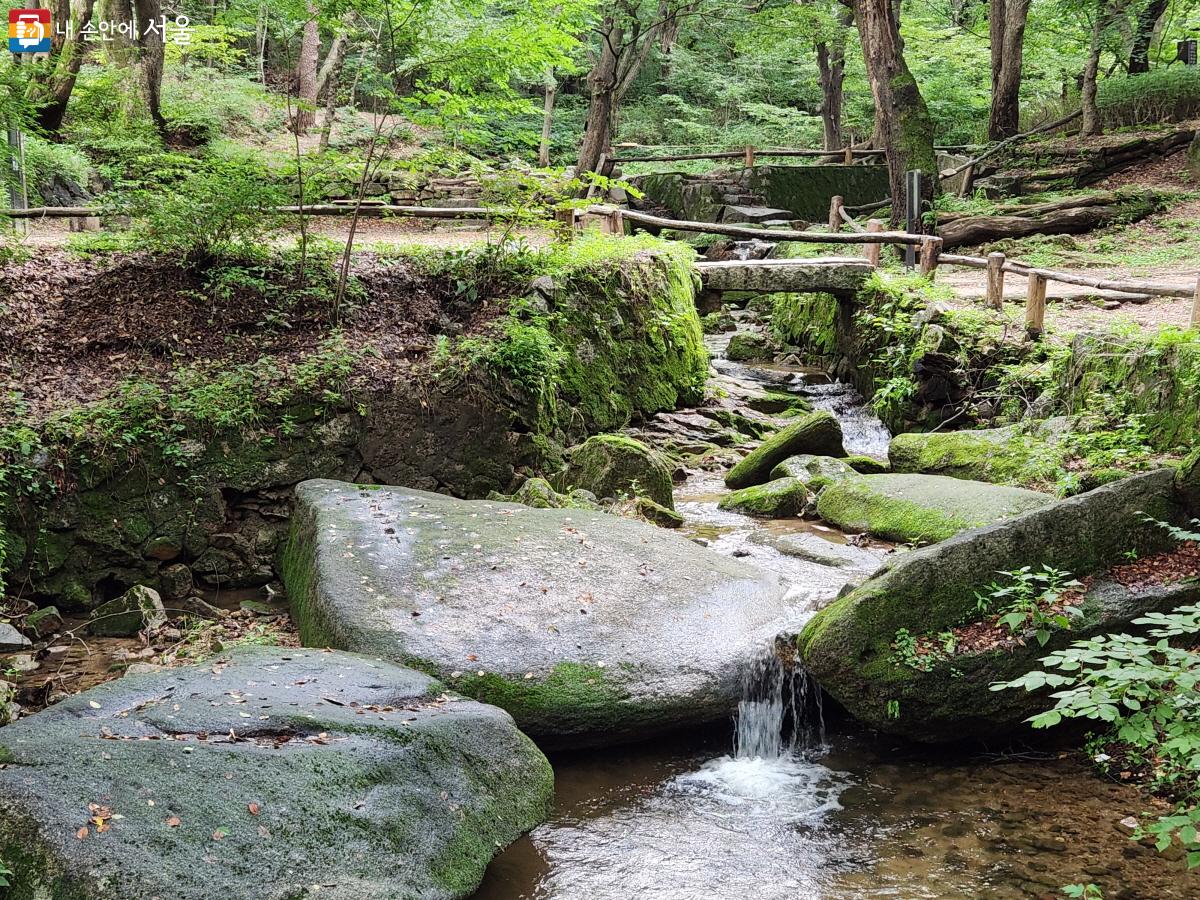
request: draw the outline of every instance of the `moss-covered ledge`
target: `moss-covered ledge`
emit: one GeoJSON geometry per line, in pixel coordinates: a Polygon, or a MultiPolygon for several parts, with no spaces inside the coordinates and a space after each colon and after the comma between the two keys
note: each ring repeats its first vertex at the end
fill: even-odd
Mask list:
{"type": "MultiPolygon", "coordinates": [[[[1174,471],[1161,470],[1130,478],[987,527],[964,532],[941,543],[894,559],[870,580],[817,613],[797,639],[801,657],[823,688],[860,720],[876,729],[926,742],[1019,737],[1023,720],[1037,709],[1040,698],[1017,691],[991,692],[989,684],[1026,672],[1045,651],[1034,642],[1016,649],[971,656],[957,655],[925,672],[903,665],[894,658],[893,644],[901,628],[913,635],[933,635],[977,618],[976,592],[984,591],[997,572],[1047,564],[1081,577],[1101,572],[1132,551],[1142,555],[1165,548],[1170,540],[1162,529],[1144,520],[1144,515],[1180,523],[1189,515],[1173,487],[1174,471]]],[[[1123,593],[1093,592],[1069,632],[1058,632],[1046,649],[1114,627],[1120,628],[1145,611],[1175,597],[1147,592],[1140,602],[1123,593]]]]}
{"type": "Polygon", "coordinates": [[[357,331],[354,341],[328,323],[316,325],[308,349],[253,360],[214,358],[124,380],[96,399],[34,418],[17,398],[0,405],[0,587],[71,610],[90,607],[138,582],[165,589],[163,570],[175,567],[173,584],[230,587],[261,585],[274,578],[273,567],[294,484],[314,476],[401,484],[473,498],[514,488],[524,473],[557,469],[563,445],[701,398],[708,364],[695,305],[691,250],[648,239],[615,240],[594,236],[563,246],[506,255],[492,248],[464,255],[395,257],[373,271],[368,289],[386,293],[392,282],[407,290],[449,291],[443,317],[424,326],[444,333],[424,357],[396,362],[392,335],[357,331]],[[496,297],[456,294],[454,285],[476,278],[496,289],[496,297]]]}

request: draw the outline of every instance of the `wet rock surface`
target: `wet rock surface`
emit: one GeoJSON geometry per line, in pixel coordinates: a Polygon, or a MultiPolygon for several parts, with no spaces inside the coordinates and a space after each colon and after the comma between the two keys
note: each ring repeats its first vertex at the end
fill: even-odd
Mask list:
{"type": "Polygon", "coordinates": [[[493,852],[544,818],[552,793],[552,774],[544,757],[501,710],[447,695],[442,685],[425,675],[377,660],[313,650],[258,648],[232,651],[200,665],[131,675],[72,698],[0,731],[0,856],[12,867],[15,896],[79,900],[98,898],[206,898],[216,896],[269,900],[305,896],[320,884],[320,896],[348,900],[463,897],[472,892],[493,852]]]}
{"type": "Polygon", "coordinates": [[[646,737],[673,727],[720,721],[737,706],[742,668],[763,644],[782,631],[796,608],[782,578],[706,550],[683,537],[641,522],[584,510],[540,510],[496,502],[466,501],[400,488],[363,489],[338,482],[314,481],[301,485],[284,569],[294,613],[306,642],[379,655],[436,673],[459,691],[509,709],[523,729],[548,746],[598,745],[646,737]]]}

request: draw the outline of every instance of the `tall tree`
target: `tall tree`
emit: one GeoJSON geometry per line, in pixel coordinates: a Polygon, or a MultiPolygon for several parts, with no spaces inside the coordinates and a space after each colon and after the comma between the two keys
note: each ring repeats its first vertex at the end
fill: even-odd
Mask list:
{"type": "Polygon", "coordinates": [[[841,9],[838,14],[829,35],[817,41],[815,47],[822,97],[820,111],[823,129],[823,149],[834,150],[842,147],[842,116],[844,96],[846,30],[853,24],[853,12],[849,9],[841,9]]]}
{"type": "Polygon", "coordinates": [[[1126,0],[1096,0],[1090,5],[1091,25],[1087,59],[1083,71],[1081,87],[1081,107],[1082,111],[1080,133],[1082,137],[1095,136],[1102,133],[1102,123],[1097,105],[1098,77],[1100,60],[1105,35],[1126,5],[1126,0]]]}
{"type": "Polygon", "coordinates": [[[143,91],[150,116],[159,131],[165,134],[167,125],[161,111],[161,92],[165,51],[164,35],[160,32],[148,30],[147,23],[160,21],[162,14],[162,0],[132,0],[135,21],[139,32],[137,37],[138,63],[143,91]]]}
{"type": "Polygon", "coordinates": [[[931,202],[937,174],[936,158],[933,147],[933,124],[923,96],[904,58],[902,41],[899,33],[898,4],[887,0],[852,0],[875,108],[875,131],[885,151],[889,172],[893,224],[899,222],[904,210],[905,172],[916,168],[927,174],[924,202],[931,202]]]}
{"type": "Polygon", "coordinates": [[[991,63],[991,102],[987,136],[992,140],[1002,140],[1019,133],[1019,95],[1021,79],[1024,38],[1031,0],[989,0],[989,28],[991,63]]]}
{"type": "Polygon", "coordinates": [[[69,0],[54,0],[52,7],[52,21],[56,23],[70,23],[69,27],[55,27],[49,57],[40,67],[30,84],[30,100],[37,105],[37,125],[45,133],[56,134],[61,127],[74,86],[83,61],[84,51],[80,32],[91,23],[96,0],[87,0],[74,4],[69,0]]]}
{"type": "Polygon", "coordinates": [[[315,114],[318,92],[318,69],[320,42],[318,14],[315,4],[308,3],[308,17],[304,23],[296,70],[297,94],[297,106],[293,119],[292,126],[296,133],[301,133],[315,124],[315,114]]]}
{"type": "Polygon", "coordinates": [[[1157,24],[1168,8],[1168,0],[1149,0],[1138,12],[1135,22],[1133,39],[1127,69],[1129,75],[1143,74],[1149,71],[1149,53],[1157,24]]]}
{"type": "Polygon", "coordinates": [[[611,142],[621,101],[640,72],[653,47],[673,13],[669,0],[613,0],[605,10],[597,30],[599,47],[591,51],[592,67],[587,79],[589,101],[584,134],[577,163],[577,172],[595,171],[602,155],[611,142]]]}

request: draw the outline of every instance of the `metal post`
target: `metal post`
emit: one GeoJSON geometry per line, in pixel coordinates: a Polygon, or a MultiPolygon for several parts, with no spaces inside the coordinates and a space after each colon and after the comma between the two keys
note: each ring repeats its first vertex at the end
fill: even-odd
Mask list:
{"type": "MultiPolygon", "coordinates": [[[[921,200],[922,172],[918,170],[911,170],[906,173],[906,231],[913,234],[921,232],[921,200]]],[[[911,269],[916,263],[916,248],[912,245],[906,245],[904,253],[904,261],[905,267],[911,269]]]]}

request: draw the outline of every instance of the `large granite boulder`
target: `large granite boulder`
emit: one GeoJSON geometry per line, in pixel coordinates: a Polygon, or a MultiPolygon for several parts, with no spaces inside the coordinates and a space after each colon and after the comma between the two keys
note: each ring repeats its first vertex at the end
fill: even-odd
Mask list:
{"type": "Polygon", "coordinates": [[[452,695],[426,675],[387,662],[316,650],[255,648],[232,651],[202,665],[131,675],[81,694],[0,730],[0,856],[14,871],[10,897],[64,900],[205,900],[212,897],[270,900],[307,896],[351,900],[465,897],[474,890],[494,852],[546,817],[554,780],[547,760],[503,711],[452,695]]]}
{"type": "Polygon", "coordinates": [[[842,442],[842,430],[836,418],[830,412],[820,411],[806,415],[772,435],[735,465],[726,475],[725,482],[730,488],[743,488],[763,483],[771,479],[774,468],[790,457],[803,454],[822,456],[842,457],[846,455],[842,442]]]}
{"type": "Polygon", "coordinates": [[[865,532],[884,539],[912,543],[930,543],[943,540],[962,531],[991,523],[1052,504],[1055,498],[1050,495],[1024,489],[934,475],[880,474],[844,478],[827,485],[818,496],[817,511],[822,518],[849,532],[865,532]]]}
{"type": "Polygon", "coordinates": [[[382,656],[433,673],[464,694],[504,707],[543,747],[598,745],[643,738],[674,727],[721,721],[737,707],[743,667],[786,626],[795,608],[781,579],[701,547],[686,538],[638,521],[585,510],[533,509],[503,502],[465,501],[404,488],[362,488],[332,480],[301,483],[282,570],[304,642],[382,656]]]}
{"type": "Polygon", "coordinates": [[[1200,597],[1197,582],[1133,591],[1104,576],[1105,569],[1124,561],[1129,550],[1144,556],[1168,546],[1165,530],[1145,521],[1146,514],[1161,520],[1181,521],[1185,515],[1172,486],[1172,472],[1161,470],[1114,483],[988,527],[965,532],[933,546],[891,558],[874,577],[816,614],[797,640],[804,663],[826,691],[868,726],[923,742],[1031,737],[1025,718],[1053,704],[1045,692],[991,691],[992,683],[1012,680],[1035,668],[1039,658],[1077,639],[1128,629],[1130,622],[1148,612],[1168,610],[1200,597]],[[912,637],[933,636],[977,620],[976,592],[985,592],[997,573],[1047,564],[1080,577],[1097,575],[1082,603],[1082,616],[1073,620],[1070,630],[1055,631],[1044,649],[1034,640],[984,652],[958,652],[930,660],[927,672],[908,665],[893,646],[902,628],[912,637]]]}
{"type": "Polygon", "coordinates": [[[800,479],[792,477],[785,477],[775,479],[763,485],[758,485],[734,491],[721,498],[718,505],[720,509],[737,512],[752,516],[766,518],[786,518],[800,515],[804,508],[808,497],[808,491],[804,483],[800,479]]]}

